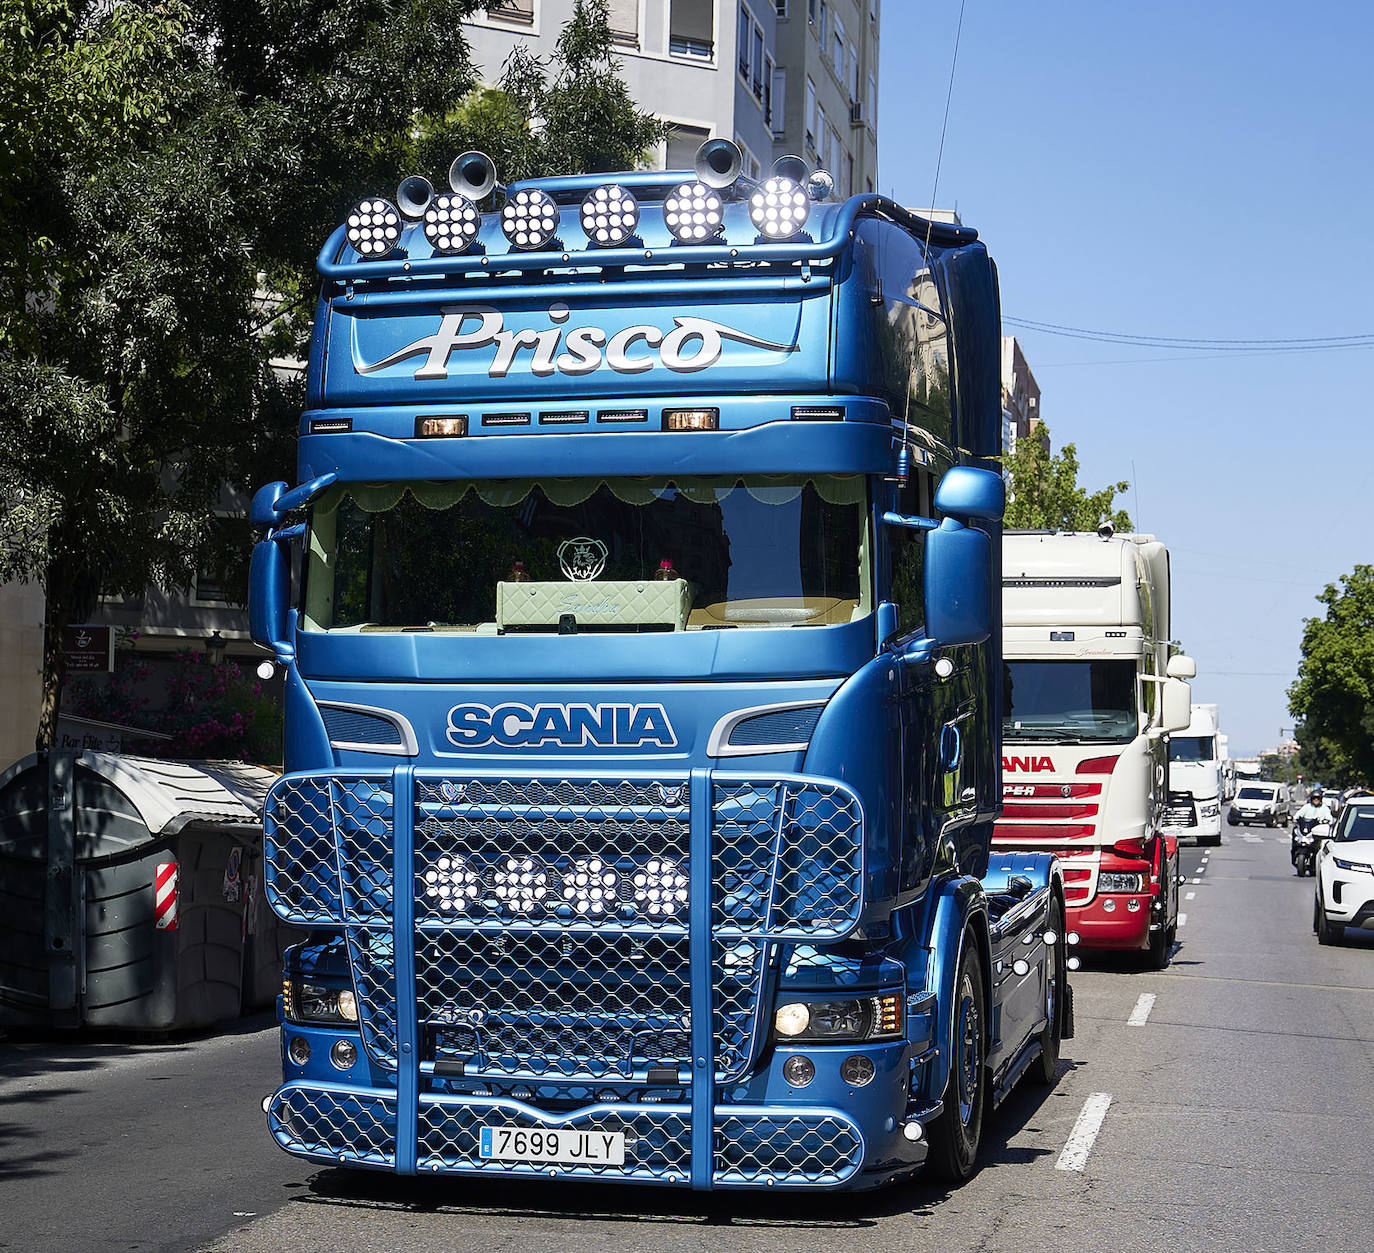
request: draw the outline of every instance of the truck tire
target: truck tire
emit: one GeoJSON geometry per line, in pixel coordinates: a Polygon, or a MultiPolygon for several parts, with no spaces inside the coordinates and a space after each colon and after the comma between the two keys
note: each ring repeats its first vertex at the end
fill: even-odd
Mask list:
{"type": "Polygon", "coordinates": [[[1172,952],[1172,943],[1170,937],[1170,928],[1161,926],[1151,934],[1149,946],[1147,953],[1147,965],[1149,969],[1159,971],[1166,969],[1170,963],[1172,952]]]}
{"type": "Polygon", "coordinates": [[[1048,1086],[1056,1081],[1061,1044],[1068,1012],[1067,941],[1063,925],[1063,909],[1057,897],[1052,900],[1046,928],[1057,936],[1050,959],[1047,1024],[1040,1037],[1040,1055],[1027,1072],[1034,1082],[1048,1086]]]}
{"type": "Polygon", "coordinates": [[[1331,923],[1326,914],[1319,891],[1315,897],[1314,910],[1314,929],[1317,935],[1319,944],[1326,946],[1342,944],[1344,937],[1344,929],[1343,925],[1331,923]]]}
{"type": "Polygon", "coordinates": [[[1241,820],[1233,808],[1228,811],[1227,821],[1229,826],[1237,826],[1241,824],[1241,820]]]}
{"type": "Polygon", "coordinates": [[[976,1165],[987,1098],[986,1053],[986,1011],[982,964],[973,935],[966,935],[954,986],[950,1075],[943,1097],[943,1112],[930,1126],[929,1167],[940,1180],[957,1185],[972,1176],[976,1165]]]}

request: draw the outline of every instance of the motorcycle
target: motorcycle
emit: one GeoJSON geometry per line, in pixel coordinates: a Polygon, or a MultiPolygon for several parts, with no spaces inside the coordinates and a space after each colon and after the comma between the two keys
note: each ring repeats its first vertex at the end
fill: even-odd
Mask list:
{"type": "Polygon", "coordinates": [[[1292,831],[1290,857],[1296,873],[1300,877],[1314,875],[1317,854],[1322,841],[1330,837],[1331,824],[1325,821],[1299,818],[1292,831]]]}

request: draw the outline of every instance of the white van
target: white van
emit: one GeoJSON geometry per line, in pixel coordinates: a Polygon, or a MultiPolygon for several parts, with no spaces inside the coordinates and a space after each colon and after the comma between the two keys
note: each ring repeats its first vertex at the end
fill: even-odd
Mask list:
{"type": "Polygon", "coordinates": [[[1287,786],[1281,784],[1265,782],[1254,783],[1248,782],[1241,784],[1229,808],[1227,820],[1229,826],[1248,825],[1253,822],[1262,821],[1269,827],[1288,822],[1290,811],[1287,786]]]}

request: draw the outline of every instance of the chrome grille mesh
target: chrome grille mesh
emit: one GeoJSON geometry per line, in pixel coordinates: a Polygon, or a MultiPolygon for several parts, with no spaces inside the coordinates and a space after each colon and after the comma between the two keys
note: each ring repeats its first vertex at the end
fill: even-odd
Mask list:
{"type": "Polygon", "coordinates": [[[356,1164],[395,1166],[397,1109],[395,1097],[293,1085],[279,1089],[269,1105],[269,1125],[275,1138],[287,1151],[356,1164]]]}
{"type": "MultiPolygon", "coordinates": [[[[764,781],[716,771],[707,782],[703,811],[694,815],[688,779],[445,778],[415,771],[398,834],[391,775],[286,776],[274,786],[266,808],[268,894],[276,911],[290,922],[338,926],[347,940],[365,1048],[375,1064],[396,1071],[402,1022],[408,1015],[420,1062],[459,1064],[465,1077],[552,1082],[571,1093],[579,1083],[642,1079],[650,1068],[692,1073],[692,887],[709,902],[706,960],[716,1078],[725,1083],[745,1075],[760,1053],[776,958],[794,942],[842,939],[856,927],[862,906],[863,818],[856,796],[838,782],[795,775],[764,781]],[[397,937],[412,936],[416,1003],[396,1004],[397,937]],[[412,885],[403,912],[393,898],[397,878],[412,885]],[[395,861],[398,846],[411,856],[409,870],[395,861]]],[[[755,1110],[736,1125],[717,1111],[715,1176],[723,1187],[771,1180],[799,1186],[834,1184],[857,1170],[862,1137],[842,1116],[778,1122],[755,1110]]],[[[306,1099],[288,1086],[274,1105],[274,1134],[291,1151],[358,1161],[394,1160],[395,1108],[381,1101],[337,1108],[329,1092],[306,1099]]],[[[589,1130],[625,1124],[644,1151],[624,1168],[559,1169],[561,1173],[665,1180],[690,1173],[690,1113],[649,1105],[586,1117],[589,1130]]],[[[427,1097],[420,1093],[419,1167],[521,1173],[520,1167],[477,1160],[473,1137],[483,1097],[427,1097]]]]}

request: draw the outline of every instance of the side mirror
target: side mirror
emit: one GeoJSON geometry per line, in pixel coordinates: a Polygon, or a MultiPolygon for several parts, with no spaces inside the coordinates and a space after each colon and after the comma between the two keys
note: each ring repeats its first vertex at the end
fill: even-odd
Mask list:
{"type": "Polygon", "coordinates": [[[926,540],[924,585],[927,633],[940,647],[981,643],[990,636],[992,629],[992,547],[988,534],[947,517],[938,528],[929,532],[926,540]]]}
{"type": "Polygon", "coordinates": [[[293,650],[287,638],[287,614],[290,584],[290,574],[285,547],[268,538],[255,544],[250,563],[249,621],[251,638],[258,644],[273,651],[280,658],[290,655],[293,650]]]}
{"type": "Polygon", "coordinates": [[[1196,677],[1197,671],[1195,659],[1182,654],[1178,654],[1169,658],[1166,667],[1166,673],[1169,677],[1184,680],[1190,680],[1196,677]]]}
{"type": "Polygon", "coordinates": [[[1167,678],[1162,686],[1162,713],[1160,729],[1166,732],[1173,732],[1185,730],[1191,722],[1191,687],[1187,682],[1179,678],[1167,678]]]}
{"type": "Polygon", "coordinates": [[[250,525],[255,530],[264,530],[276,524],[279,516],[277,505],[279,500],[287,490],[286,482],[278,481],[265,485],[255,493],[250,506],[250,525]]]}
{"type": "Polygon", "coordinates": [[[974,518],[1000,521],[1005,512],[1005,484],[1000,474],[987,470],[962,466],[949,469],[940,480],[934,496],[934,506],[942,513],[963,520],[974,518]]]}

